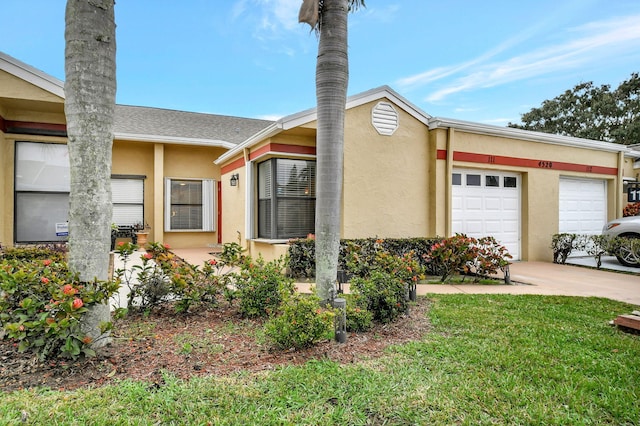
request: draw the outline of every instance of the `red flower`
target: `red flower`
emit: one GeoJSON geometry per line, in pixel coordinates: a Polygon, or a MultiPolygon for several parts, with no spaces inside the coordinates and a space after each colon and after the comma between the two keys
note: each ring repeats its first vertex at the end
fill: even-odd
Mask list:
{"type": "Polygon", "coordinates": [[[209,265],[215,266],[217,263],[218,262],[214,259],[210,259],[208,262],[209,265]]]}
{"type": "Polygon", "coordinates": [[[84,344],[88,344],[92,342],[92,338],[89,336],[85,336],[82,340],[82,341],[84,344]]]}
{"type": "Polygon", "coordinates": [[[83,302],[82,299],[76,298],[75,298],[72,303],[72,308],[74,309],[78,309],[82,307],[83,306],[83,302]]]}
{"type": "Polygon", "coordinates": [[[51,281],[47,278],[46,277],[42,277],[41,280],[42,283],[47,284],[51,281]]]}
{"type": "Polygon", "coordinates": [[[119,241],[121,242],[118,242],[117,246],[120,247],[122,247],[125,243],[123,241],[119,241]]]}
{"type": "Polygon", "coordinates": [[[43,263],[45,267],[50,265],[53,262],[49,259],[47,259],[43,261],[43,263]]]}
{"type": "Polygon", "coordinates": [[[164,244],[163,247],[168,250],[169,248],[170,250],[170,245],[168,244],[164,244]]]}
{"type": "Polygon", "coordinates": [[[148,260],[153,258],[153,254],[148,252],[143,255],[144,258],[148,259],[148,260]]]}
{"type": "Polygon", "coordinates": [[[74,295],[78,292],[77,291],[72,285],[68,284],[67,284],[63,286],[63,292],[64,294],[70,296],[70,295],[74,295]]]}

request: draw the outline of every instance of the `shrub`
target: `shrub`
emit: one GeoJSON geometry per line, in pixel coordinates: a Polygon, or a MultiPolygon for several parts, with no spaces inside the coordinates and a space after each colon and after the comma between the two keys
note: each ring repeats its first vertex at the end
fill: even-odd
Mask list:
{"type": "Polygon", "coordinates": [[[240,244],[234,242],[224,244],[222,251],[219,257],[222,263],[229,266],[235,266],[243,263],[245,259],[245,255],[243,254],[245,250],[240,244]]]}
{"type": "Polygon", "coordinates": [[[351,292],[363,298],[366,302],[366,309],[372,313],[373,320],[383,323],[388,323],[394,320],[407,311],[408,305],[408,289],[407,284],[398,277],[390,273],[379,270],[373,270],[368,278],[356,277],[351,280],[350,285],[351,292]]]}
{"type": "Polygon", "coordinates": [[[507,251],[505,247],[499,244],[494,237],[489,236],[478,239],[474,244],[475,254],[475,258],[467,264],[475,275],[476,282],[483,277],[487,278],[495,274],[499,271],[504,271],[509,264],[509,260],[513,257],[507,251]]]}
{"type": "Polygon", "coordinates": [[[271,346],[277,349],[288,349],[292,348],[299,349],[311,346],[320,340],[330,338],[334,328],[335,313],[331,310],[321,308],[318,297],[314,295],[303,295],[296,293],[286,297],[280,308],[282,313],[269,319],[264,326],[264,332],[271,346]]]}
{"type": "MultiPolygon", "coordinates": [[[[89,346],[94,342],[81,331],[80,323],[83,315],[92,305],[105,303],[117,290],[118,283],[97,281],[84,283],[79,281],[78,276],[69,272],[66,262],[49,259],[39,260],[20,260],[16,258],[5,258],[0,261],[0,321],[7,338],[13,339],[16,343],[19,351],[31,350],[42,359],[60,356],[74,359],[84,355],[89,356],[95,353],[89,346]]],[[[103,331],[109,328],[111,323],[102,324],[103,331]]],[[[40,257],[41,252],[37,251],[34,257],[40,257]]]]}
{"type": "Polygon", "coordinates": [[[574,243],[578,235],[570,233],[561,233],[559,234],[554,234],[552,238],[551,247],[553,251],[553,263],[565,264],[568,257],[574,248],[574,243]]]}
{"type": "MultiPolygon", "coordinates": [[[[398,257],[411,252],[418,263],[431,275],[436,275],[429,263],[425,261],[423,255],[428,253],[432,245],[441,240],[439,238],[388,239],[373,238],[340,240],[340,248],[338,269],[357,275],[354,271],[348,270],[349,255],[354,252],[358,252],[360,257],[364,259],[368,256],[372,260],[378,250],[383,250],[398,257]]],[[[292,277],[311,278],[315,276],[315,240],[311,235],[306,238],[289,241],[289,272],[292,277]]]]}
{"type": "Polygon", "coordinates": [[[630,203],[625,206],[623,210],[623,217],[635,216],[640,214],[640,202],[635,202],[637,203],[630,203]]]}
{"type": "Polygon", "coordinates": [[[246,257],[238,273],[230,273],[230,282],[235,288],[234,297],[239,300],[239,311],[243,317],[264,317],[275,313],[279,307],[284,297],[294,292],[293,280],[285,276],[283,272],[285,262],[283,258],[266,263],[261,256],[255,261],[250,257],[246,257]]]}
{"type": "Polygon", "coordinates": [[[65,244],[50,244],[48,245],[41,245],[29,247],[15,247],[3,249],[0,255],[1,259],[35,260],[43,260],[48,259],[54,262],[61,262],[65,261],[67,249],[65,244]]]}
{"type": "Polygon", "coordinates": [[[475,245],[478,241],[463,234],[457,234],[454,236],[443,240],[433,245],[430,252],[426,257],[428,261],[436,265],[436,269],[440,271],[441,279],[442,282],[447,282],[458,272],[466,273],[470,270],[469,265],[474,263],[477,253],[475,245]]]}
{"type": "Polygon", "coordinates": [[[315,238],[306,238],[292,241],[290,243],[288,255],[289,255],[289,275],[293,277],[315,277],[315,238]]]}
{"type": "Polygon", "coordinates": [[[361,332],[370,330],[373,326],[373,315],[367,308],[367,301],[361,294],[352,293],[342,295],[346,300],[346,329],[350,332],[361,332]]]}
{"type": "Polygon", "coordinates": [[[580,248],[584,249],[586,252],[596,260],[596,265],[598,269],[600,268],[602,263],[601,258],[604,255],[609,251],[611,247],[612,241],[611,237],[603,235],[591,235],[587,236],[582,236],[583,243],[580,248]]]}
{"type": "Polygon", "coordinates": [[[137,244],[120,242],[115,250],[123,261],[123,268],[116,270],[116,277],[129,288],[128,303],[130,307],[134,306],[143,310],[149,310],[157,307],[171,300],[175,300],[174,308],[177,313],[187,312],[194,307],[205,305],[209,306],[217,303],[217,297],[223,292],[225,285],[225,276],[219,273],[226,263],[212,259],[206,262],[202,268],[189,264],[171,252],[168,245],[155,242],[147,243],[147,252],[141,256],[142,265],[128,266],[132,254],[137,252],[137,244]]]}

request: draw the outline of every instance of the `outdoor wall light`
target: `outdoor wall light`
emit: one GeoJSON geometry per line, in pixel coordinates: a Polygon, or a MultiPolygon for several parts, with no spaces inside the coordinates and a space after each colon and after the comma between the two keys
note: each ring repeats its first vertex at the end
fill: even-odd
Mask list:
{"type": "Polygon", "coordinates": [[[239,181],[239,174],[235,173],[237,174],[233,174],[230,179],[230,185],[233,186],[237,186],[239,181]]]}

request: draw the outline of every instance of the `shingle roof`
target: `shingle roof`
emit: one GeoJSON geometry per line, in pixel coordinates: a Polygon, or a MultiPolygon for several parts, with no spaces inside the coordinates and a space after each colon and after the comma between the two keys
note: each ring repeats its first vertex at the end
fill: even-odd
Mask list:
{"type": "Polygon", "coordinates": [[[189,112],[147,107],[116,105],[114,131],[116,138],[133,139],[143,135],[148,140],[155,138],[160,141],[179,139],[185,142],[197,140],[204,144],[208,142],[213,145],[237,145],[261,130],[271,125],[273,121],[210,114],[189,112]]]}

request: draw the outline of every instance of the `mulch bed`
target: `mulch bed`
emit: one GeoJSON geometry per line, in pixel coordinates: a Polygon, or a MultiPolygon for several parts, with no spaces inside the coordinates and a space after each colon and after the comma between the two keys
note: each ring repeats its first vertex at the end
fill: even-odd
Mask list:
{"type": "Polygon", "coordinates": [[[147,382],[154,386],[160,386],[165,372],[183,379],[199,376],[223,376],[243,371],[256,372],[271,370],[284,365],[299,365],[314,359],[327,359],[343,364],[355,363],[362,360],[381,357],[388,346],[418,340],[431,329],[427,316],[429,301],[420,297],[409,314],[390,324],[376,326],[370,332],[350,333],[347,342],[343,344],[332,341],[325,341],[305,350],[272,351],[257,342],[256,333],[261,327],[261,322],[241,318],[234,307],[223,302],[216,308],[187,315],[177,315],[170,306],[146,316],[132,314],[117,322],[112,333],[114,340],[112,344],[101,350],[96,357],[73,361],[59,359],[40,361],[30,353],[18,353],[13,342],[6,340],[0,340],[0,390],[9,391],[42,387],[59,390],[72,390],[84,387],[97,387],[127,379],[147,382]]]}

